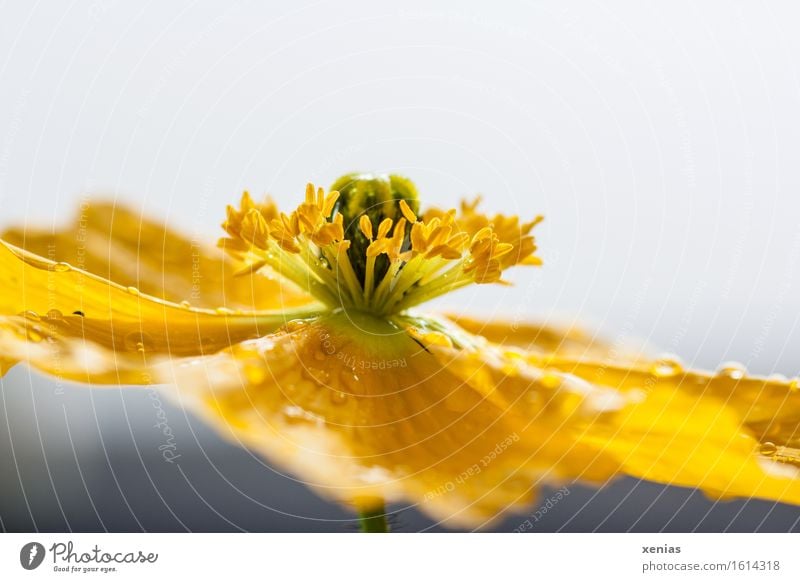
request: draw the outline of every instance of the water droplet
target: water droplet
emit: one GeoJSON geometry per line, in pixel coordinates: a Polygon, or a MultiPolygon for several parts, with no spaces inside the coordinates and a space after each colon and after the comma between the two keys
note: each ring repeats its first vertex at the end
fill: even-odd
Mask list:
{"type": "Polygon", "coordinates": [[[716,374],[735,380],[740,380],[746,375],[746,368],[741,363],[735,362],[726,362],[719,367],[716,374]]]}
{"type": "Polygon", "coordinates": [[[301,422],[313,422],[319,424],[323,422],[322,418],[296,405],[284,406],[283,413],[284,419],[288,422],[293,424],[301,422]]]}
{"type": "Polygon", "coordinates": [[[58,262],[54,264],[53,265],[53,270],[59,272],[65,272],[70,271],[72,267],[69,263],[63,262],[58,262]]]}
{"type": "Polygon", "coordinates": [[[58,320],[62,319],[62,313],[60,310],[56,309],[52,309],[47,312],[46,317],[53,320],[58,320]]]}
{"type": "Polygon", "coordinates": [[[539,381],[542,386],[549,389],[555,389],[559,387],[562,383],[562,377],[554,373],[550,372],[545,372],[541,377],[539,381]]]}
{"type": "Polygon", "coordinates": [[[219,307],[215,310],[217,314],[225,316],[235,314],[235,310],[225,307],[219,307]]]}
{"type": "Polygon", "coordinates": [[[311,367],[307,367],[305,370],[306,376],[310,379],[320,384],[327,384],[330,378],[330,375],[328,371],[319,368],[311,367]]]}
{"type": "Polygon", "coordinates": [[[349,396],[347,393],[336,390],[332,390],[330,394],[330,400],[332,404],[337,405],[341,405],[345,404],[348,400],[349,396]]]}
{"type": "Polygon", "coordinates": [[[683,372],[683,364],[678,357],[670,355],[665,355],[655,362],[651,368],[651,373],[655,376],[661,378],[671,378],[683,372]]]}
{"type": "Polygon", "coordinates": [[[340,384],[345,387],[347,393],[354,395],[363,393],[362,388],[360,385],[360,377],[353,370],[345,369],[339,375],[340,384]]]}
{"type": "Polygon", "coordinates": [[[152,347],[152,338],[145,332],[129,332],[124,339],[124,345],[126,350],[131,351],[136,351],[140,353],[143,353],[152,347]]]}
{"type": "Polygon", "coordinates": [[[771,457],[775,455],[778,451],[778,447],[774,443],[770,442],[764,442],[761,446],[759,451],[761,455],[771,457]]]}
{"type": "Polygon", "coordinates": [[[138,288],[133,286],[128,286],[126,290],[130,294],[136,296],[140,295],[140,292],[138,288]]]}
{"type": "Polygon", "coordinates": [[[189,300],[185,300],[180,303],[180,306],[185,309],[190,309],[192,306],[191,302],[187,301],[189,300]]]}

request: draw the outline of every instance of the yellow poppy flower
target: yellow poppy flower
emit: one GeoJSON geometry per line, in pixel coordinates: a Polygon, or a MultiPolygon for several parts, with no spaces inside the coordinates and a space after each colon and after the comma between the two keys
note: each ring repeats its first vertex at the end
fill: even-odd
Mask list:
{"type": "Polygon", "coordinates": [[[751,377],[734,365],[709,373],[685,370],[677,359],[629,357],[577,330],[417,312],[419,304],[472,284],[504,283],[507,269],[519,265],[541,265],[532,233],[540,218],[525,222],[513,216],[483,214],[475,201],[455,210],[420,209],[415,185],[398,176],[352,174],[342,178],[327,192],[309,185],[302,204],[286,215],[269,200],[257,204],[246,192],[237,207],[228,207],[220,248],[201,246],[125,209],[113,206],[85,207],[77,223],[61,232],[5,231],[0,242],[0,373],[21,361],[52,375],[93,384],[165,384],[181,404],[191,406],[223,435],[244,444],[297,475],[319,493],[358,510],[365,530],[384,530],[383,503],[407,500],[449,526],[482,527],[507,510],[525,509],[541,485],[578,480],[599,485],[619,474],[698,489],[715,498],[756,497],[800,505],[800,391],[796,380],[751,377]]]}

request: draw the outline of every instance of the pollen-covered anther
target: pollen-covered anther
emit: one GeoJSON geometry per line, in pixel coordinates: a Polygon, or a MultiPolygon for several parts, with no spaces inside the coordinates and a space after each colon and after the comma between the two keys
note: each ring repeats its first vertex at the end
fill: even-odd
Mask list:
{"type": "Polygon", "coordinates": [[[391,237],[387,239],[388,242],[387,247],[385,252],[392,261],[400,260],[405,261],[409,259],[412,253],[409,251],[404,251],[403,246],[405,241],[407,221],[405,218],[401,218],[395,225],[391,237]]]}
{"type": "MultiPolygon", "coordinates": [[[[388,252],[388,247],[390,244],[391,239],[388,234],[391,230],[394,222],[391,218],[386,218],[379,223],[377,235],[374,238],[368,237],[372,242],[368,247],[366,253],[368,258],[376,257],[381,254],[388,252]]],[[[370,235],[372,232],[372,227],[370,223],[369,229],[370,235]]],[[[362,217],[369,223],[369,219],[365,216],[362,217]]],[[[362,233],[366,227],[362,226],[362,233]]]]}
{"type": "Polygon", "coordinates": [[[374,240],[372,223],[367,215],[362,215],[359,220],[359,228],[366,238],[370,241],[374,240]]]}
{"type": "Polygon", "coordinates": [[[281,213],[280,217],[273,220],[270,225],[270,234],[282,250],[295,254],[300,252],[300,248],[297,243],[297,237],[300,232],[300,228],[298,218],[296,214],[288,215],[281,213]]]}
{"type": "Polygon", "coordinates": [[[313,243],[321,247],[334,243],[342,242],[344,237],[343,218],[339,213],[332,222],[326,222],[318,226],[314,231],[310,233],[310,238],[313,243]]]}
{"type": "Polygon", "coordinates": [[[514,249],[513,244],[500,242],[499,238],[491,227],[485,227],[473,236],[470,248],[470,259],[464,267],[464,273],[472,274],[476,283],[481,284],[500,281],[504,265],[500,260],[514,249]]]}
{"type": "Polygon", "coordinates": [[[320,188],[315,193],[313,184],[307,184],[305,202],[298,207],[294,214],[298,225],[300,234],[306,235],[315,245],[322,246],[341,241],[344,237],[344,232],[342,216],[338,215],[331,221],[331,216],[334,207],[339,196],[339,192],[333,191],[327,194],[320,188]]]}
{"type": "Polygon", "coordinates": [[[456,232],[456,225],[452,211],[440,217],[434,217],[429,223],[417,222],[413,224],[410,237],[414,254],[421,255],[429,259],[439,256],[445,259],[452,260],[461,258],[470,238],[466,232],[456,232]]]}
{"type": "Polygon", "coordinates": [[[239,207],[228,205],[226,209],[226,219],[221,226],[230,237],[219,240],[219,246],[230,252],[240,256],[249,251],[251,247],[266,249],[269,229],[267,225],[279,215],[277,207],[269,197],[259,204],[254,201],[248,191],[244,191],[240,200],[239,207]]]}
{"type": "Polygon", "coordinates": [[[266,220],[260,211],[255,209],[251,209],[242,220],[240,236],[244,241],[257,248],[264,250],[266,249],[269,241],[269,229],[266,220]]]}
{"type": "Polygon", "coordinates": [[[413,224],[417,222],[417,218],[416,214],[412,211],[410,207],[406,201],[401,199],[399,202],[400,209],[403,216],[409,223],[413,224]]]}

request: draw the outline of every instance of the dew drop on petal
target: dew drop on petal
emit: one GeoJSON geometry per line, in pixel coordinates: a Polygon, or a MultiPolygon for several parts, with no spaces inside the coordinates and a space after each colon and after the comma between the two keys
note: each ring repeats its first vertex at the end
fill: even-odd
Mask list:
{"type": "Polygon", "coordinates": [[[320,384],[327,384],[330,379],[330,375],[328,371],[319,368],[311,367],[307,367],[305,370],[305,374],[312,380],[320,384]]]}
{"type": "Polygon", "coordinates": [[[66,272],[71,270],[72,268],[70,264],[65,262],[58,262],[53,265],[53,270],[59,272],[66,272]]]}
{"type": "Polygon", "coordinates": [[[360,384],[361,380],[357,373],[352,370],[343,370],[339,375],[339,380],[346,389],[349,394],[358,394],[362,393],[360,384]]]}
{"type": "Polygon", "coordinates": [[[737,362],[727,362],[718,367],[717,373],[719,376],[726,377],[733,380],[739,380],[743,378],[747,372],[745,367],[741,364],[737,362]]]}
{"type": "Polygon", "coordinates": [[[143,353],[152,347],[150,335],[145,332],[129,332],[124,339],[125,350],[143,353]]]}
{"type": "Polygon", "coordinates": [[[185,300],[180,303],[180,306],[185,309],[190,309],[192,306],[191,302],[187,301],[189,300],[185,300]]]}
{"type": "Polygon", "coordinates": [[[140,292],[138,288],[133,286],[128,286],[126,289],[129,294],[136,296],[140,295],[140,292]]]}
{"type": "Polygon", "coordinates": [[[58,320],[62,319],[62,313],[60,310],[56,309],[52,309],[47,312],[46,317],[53,320],[58,320]]]}
{"type": "Polygon", "coordinates": [[[289,405],[284,407],[283,412],[283,416],[286,421],[293,424],[301,422],[312,422],[318,424],[323,423],[323,419],[320,417],[296,405],[289,405]]]}
{"type": "Polygon", "coordinates": [[[658,359],[653,365],[650,372],[655,376],[661,378],[671,378],[683,372],[683,364],[678,357],[670,355],[665,355],[658,359]]]}
{"type": "Polygon", "coordinates": [[[342,405],[347,402],[349,397],[347,393],[336,390],[332,390],[330,394],[330,400],[332,404],[337,405],[342,405]]]}

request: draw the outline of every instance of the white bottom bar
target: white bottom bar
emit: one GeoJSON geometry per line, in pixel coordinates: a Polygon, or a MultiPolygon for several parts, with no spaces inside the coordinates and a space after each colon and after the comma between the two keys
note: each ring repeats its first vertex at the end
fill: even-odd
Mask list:
{"type": "Polygon", "coordinates": [[[258,580],[317,579],[327,582],[341,580],[402,581],[419,582],[431,580],[614,580],[798,580],[798,536],[789,534],[291,534],[6,534],[0,536],[0,575],[2,580],[69,579],[137,580],[216,579],[240,576],[258,580]],[[29,567],[39,561],[40,565],[28,571],[23,562],[29,567]],[[40,544],[30,556],[33,542],[40,544]]]}

